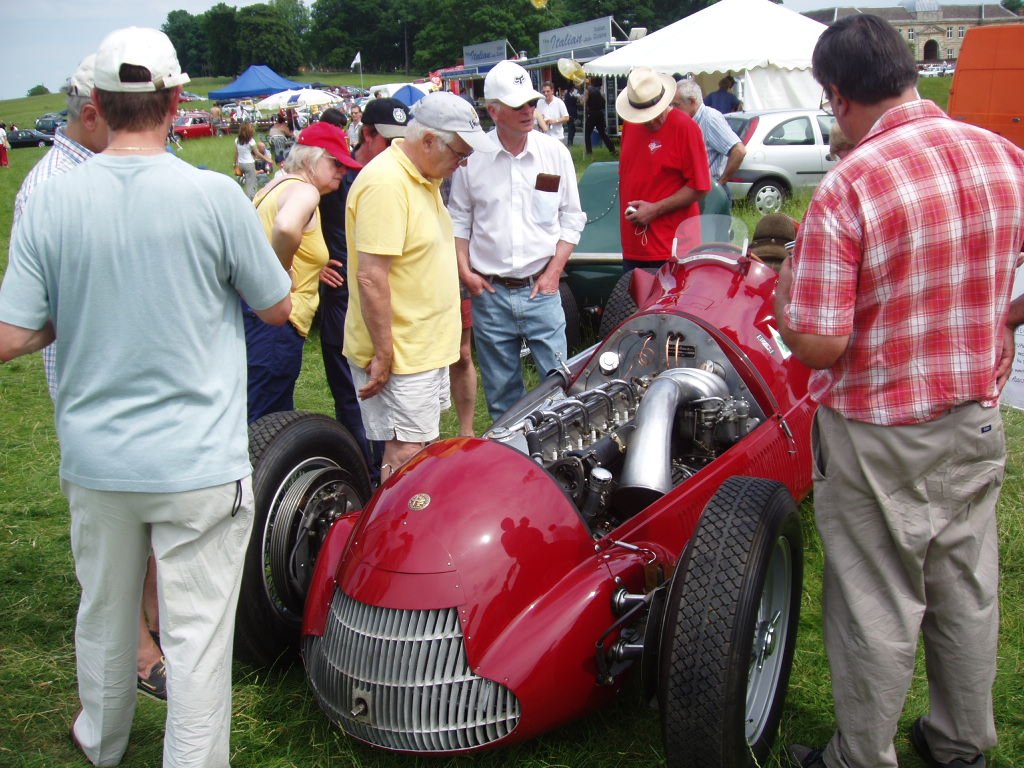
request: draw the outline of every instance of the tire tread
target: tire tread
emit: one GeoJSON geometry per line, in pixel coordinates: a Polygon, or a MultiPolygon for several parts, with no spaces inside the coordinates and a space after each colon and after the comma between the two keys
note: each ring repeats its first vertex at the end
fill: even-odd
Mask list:
{"type": "Polygon", "coordinates": [[[661,701],[663,733],[667,760],[669,767],[706,766],[733,768],[750,764],[750,750],[741,736],[739,746],[727,720],[738,704],[729,697],[736,688],[738,671],[744,676],[740,689],[746,691],[746,669],[736,670],[735,645],[752,639],[736,632],[747,604],[738,599],[743,590],[749,561],[765,532],[762,517],[785,514],[796,507],[784,486],[774,481],[747,477],[732,477],[723,484],[706,509],[679,565],[686,577],[673,583],[671,591],[682,593],[668,598],[666,611],[665,634],[662,640],[661,701]]]}
{"type": "Polygon", "coordinates": [[[598,332],[599,338],[603,340],[625,320],[637,311],[637,305],[630,292],[633,269],[623,273],[615,283],[601,315],[598,332]]]}

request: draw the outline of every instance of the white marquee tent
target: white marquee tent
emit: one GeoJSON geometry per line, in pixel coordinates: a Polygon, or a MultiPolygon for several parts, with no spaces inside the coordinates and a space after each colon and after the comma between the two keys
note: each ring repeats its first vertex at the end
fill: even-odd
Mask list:
{"type": "Polygon", "coordinates": [[[825,25],[767,0],[721,0],[713,5],[585,64],[585,72],[596,75],[626,75],[634,66],[647,66],[667,74],[693,74],[707,94],[718,87],[718,81],[726,74],[732,74],[741,82],[743,107],[750,109],[797,107],[812,108],[819,106],[822,91],[810,74],[812,51],[825,25]]]}

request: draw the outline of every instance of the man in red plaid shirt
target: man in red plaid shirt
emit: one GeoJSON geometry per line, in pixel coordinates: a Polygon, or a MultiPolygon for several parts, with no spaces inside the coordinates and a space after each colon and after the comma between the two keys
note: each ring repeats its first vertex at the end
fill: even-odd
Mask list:
{"type": "Polygon", "coordinates": [[[820,405],[814,425],[816,519],[825,550],[824,598],[825,642],[831,667],[837,729],[823,751],[795,745],[790,752],[797,766],[839,768],[896,768],[894,737],[913,673],[918,633],[924,632],[931,710],[914,722],[909,737],[926,765],[941,768],[984,767],[984,753],[996,743],[992,698],[998,632],[996,507],[1005,463],[1005,445],[997,397],[1012,349],[1003,348],[1015,263],[1024,243],[1024,152],[992,133],[954,121],[916,93],[916,67],[906,44],[892,27],[874,15],[855,15],[839,20],[823,33],[813,54],[813,71],[840,126],[857,147],[827,176],[815,194],[799,232],[793,263],[784,265],[776,295],[776,313],[782,335],[795,357],[815,369],[810,390],[820,405]]]}

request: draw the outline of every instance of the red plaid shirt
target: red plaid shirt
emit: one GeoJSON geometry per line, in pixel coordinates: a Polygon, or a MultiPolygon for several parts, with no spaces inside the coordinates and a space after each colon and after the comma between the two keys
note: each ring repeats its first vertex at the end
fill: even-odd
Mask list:
{"type": "Polygon", "coordinates": [[[1024,244],[1024,151],[986,131],[951,120],[930,101],[915,101],[887,110],[850,156],[829,173],[815,193],[800,230],[795,252],[792,293],[785,317],[796,332],[830,336],[850,336],[848,349],[831,368],[814,372],[809,383],[812,397],[848,418],[883,425],[909,424],[932,420],[957,405],[971,400],[994,406],[999,401],[995,374],[1013,281],[1014,264],[1024,244]]]}

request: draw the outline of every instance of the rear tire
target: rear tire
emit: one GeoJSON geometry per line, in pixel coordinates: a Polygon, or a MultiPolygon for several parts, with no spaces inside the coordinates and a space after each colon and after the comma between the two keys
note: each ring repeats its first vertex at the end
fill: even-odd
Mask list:
{"type": "MultiPolygon", "coordinates": [[[[630,288],[632,281],[633,269],[623,273],[614,286],[604,307],[600,320],[598,332],[599,340],[604,340],[621,323],[636,312],[638,307],[630,292],[630,288]]],[[[658,270],[654,268],[649,269],[645,268],[649,272],[653,273],[658,270]]]]}
{"type": "Polygon", "coordinates": [[[747,768],[764,763],[776,734],[789,678],[796,641],[802,583],[802,539],[798,509],[787,489],[777,481],[735,476],[724,483],[706,507],[674,575],[665,609],[660,647],[659,699],[667,763],[672,768],[747,768]]]}
{"type": "Polygon", "coordinates": [[[305,598],[315,561],[331,523],[340,515],[362,508],[371,496],[369,474],[359,446],[342,424],[325,415],[292,411],[268,414],[249,426],[250,459],[253,465],[254,523],[246,555],[236,618],[235,650],[238,657],[258,666],[269,666],[298,650],[305,598]]]}

